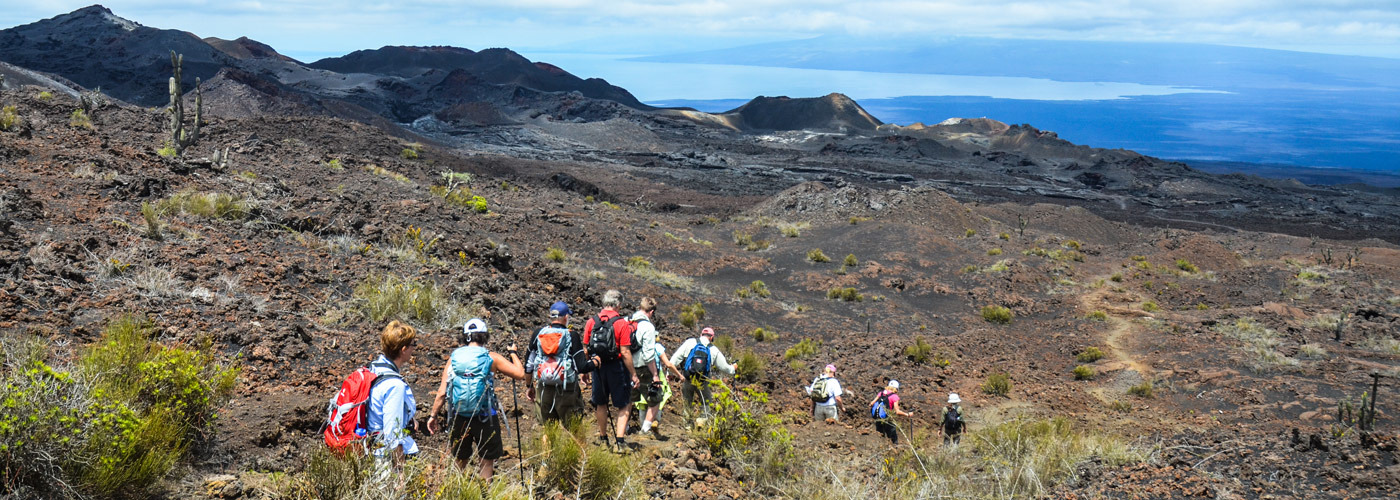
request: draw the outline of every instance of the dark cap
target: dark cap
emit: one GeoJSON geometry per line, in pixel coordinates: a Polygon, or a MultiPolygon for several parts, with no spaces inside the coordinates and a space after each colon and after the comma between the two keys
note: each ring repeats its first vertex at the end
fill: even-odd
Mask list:
{"type": "Polygon", "coordinates": [[[557,301],[550,307],[549,316],[552,318],[557,318],[571,315],[571,311],[568,305],[562,301],[557,301]]]}

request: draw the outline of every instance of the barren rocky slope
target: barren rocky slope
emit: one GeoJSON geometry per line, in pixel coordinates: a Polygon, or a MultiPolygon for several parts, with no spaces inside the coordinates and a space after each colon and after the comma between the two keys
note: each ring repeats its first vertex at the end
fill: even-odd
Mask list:
{"type": "MultiPolygon", "coordinates": [[[[871,396],[886,377],[900,378],[916,426],[929,424],[947,390],[965,395],[975,430],[1007,419],[1056,416],[1161,447],[1154,461],[1124,468],[1087,469],[1057,495],[1220,496],[1389,496],[1397,488],[1392,401],[1383,398],[1378,432],[1365,440],[1331,434],[1337,400],[1361,393],[1372,371],[1395,371],[1400,248],[1378,240],[1355,243],[1248,231],[1200,232],[1104,219],[1084,208],[1045,204],[967,202],[930,187],[869,187],[837,182],[803,184],[758,202],[655,182],[650,174],[566,160],[541,161],[412,145],[359,123],[304,117],[211,120],[193,159],[215,146],[231,146],[233,161],[227,170],[156,156],[165,121],[158,112],[113,105],[93,112],[93,130],[68,125],[76,100],[30,87],[0,93],[24,123],[0,135],[4,235],[0,242],[0,325],[10,334],[37,334],[57,341],[92,342],[109,317],[138,310],[157,317],[165,341],[189,341],[207,333],[227,356],[242,355],[244,388],[226,410],[216,447],[196,464],[197,471],[233,473],[255,486],[263,470],[295,470],[315,447],[323,400],[345,372],[374,353],[377,323],[364,317],[355,288],[384,273],[435,283],[445,291],[440,316],[413,319],[429,334],[409,378],[419,394],[431,394],[430,368],[452,347],[450,328],[465,315],[489,313],[500,330],[518,336],[539,323],[547,303],[562,298],[589,312],[605,286],[659,298],[662,336],[672,346],[691,334],[677,322],[680,305],[701,302],[712,325],[767,362],[767,369],[746,385],[773,395],[765,409],[798,433],[797,452],[816,459],[844,449],[875,458],[885,450],[852,403],[838,426],[807,421],[801,391],[815,366],[836,362],[856,404],[871,396]],[[143,236],[140,206],[189,190],[236,195],[252,206],[247,217],[227,221],[173,213],[164,218],[161,241],[143,236]],[[451,204],[431,192],[442,171],[472,172],[472,191],[490,200],[487,215],[451,204]],[[901,354],[919,335],[951,363],[945,367],[914,363],[901,354]],[[1094,381],[1074,380],[1074,356],[1091,345],[1104,350],[1094,381]],[[1263,352],[1230,329],[1250,317],[1277,337],[1263,352]],[[610,192],[619,205],[603,205],[558,185],[566,177],[610,192]],[[1007,398],[980,393],[989,374],[1005,372],[1014,383],[1007,398]],[[1004,305],[1015,315],[1008,327],[985,322],[977,311],[984,305],[1004,305]],[[782,353],[805,337],[822,341],[816,354],[794,363],[782,353]],[[1342,342],[1331,342],[1324,316],[1341,312],[1348,318],[1342,342]],[[854,287],[863,302],[828,300],[828,289],[854,287]],[[742,298],[734,291],[762,280],[771,296],[742,298]],[[1143,399],[1125,393],[1142,381],[1155,381],[1155,398],[1143,399]],[[777,333],[776,340],[757,341],[747,333],[760,326],[777,333]],[[807,251],[820,248],[837,262],[811,262],[807,251]],[[542,258],[551,246],[567,254],[559,264],[542,258]],[[627,267],[639,255],[659,274],[627,267]],[[685,211],[665,211],[667,200],[685,201],[685,211]],[[737,233],[768,246],[733,244],[737,233]],[[132,267],[114,275],[108,267],[114,259],[132,267]],[[419,159],[403,159],[404,148],[419,148],[419,159]],[[415,239],[434,241],[416,252],[415,239]],[[856,265],[838,264],[849,253],[856,265]]],[[[651,495],[747,496],[743,476],[683,438],[646,444],[661,466],[643,468],[651,495]]],[[[171,484],[170,495],[192,495],[199,485],[171,484]]],[[[850,473],[880,477],[873,462],[850,473]]],[[[528,412],[521,420],[527,435],[535,428],[528,412]]]]}

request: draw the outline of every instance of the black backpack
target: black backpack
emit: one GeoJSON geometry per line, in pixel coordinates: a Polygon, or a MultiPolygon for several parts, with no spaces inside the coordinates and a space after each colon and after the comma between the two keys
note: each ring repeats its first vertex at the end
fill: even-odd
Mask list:
{"type": "Polygon", "coordinates": [[[961,432],[964,423],[958,408],[953,406],[948,406],[945,411],[942,426],[945,433],[952,434],[956,434],[961,432]]]}
{"type": "Polygon", "coordinates": [[[607,361],[621,358],[618,348],[614,331],[614,325],[617,321],[626,320],[619,314],[604,321],[599,314],[593,318],[593,326],[587,346],[590,354],[594,354],[607,361]]]}
{"type": "Polygon", "coordinates": [[[638,352],[642,347],[638,338],[639,324],[642,322],[646,322],[650,323],[650,319],[642,318],[633,322],[633,327],[629,336],[630,341],[629,350],[633,353],[638,352]]]}

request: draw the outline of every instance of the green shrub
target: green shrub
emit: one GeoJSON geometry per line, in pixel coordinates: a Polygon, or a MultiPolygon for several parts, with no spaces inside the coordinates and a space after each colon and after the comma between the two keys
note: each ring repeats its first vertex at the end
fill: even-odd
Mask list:
{"type": "Polygon", "coordinates": [[[1086,348],[1077,354],[1075,359],[1081,363],[1091,363],[1102,359],[1105,355],[1100,349],[1094,346],[1091,346],[1086,348]]]}
{"type": "Polygon", "coordinates": [[[695,303],[683,306],[679,318],[680,322],[688,329],[694,330],[697,325],[704,321],[705,314],[705,310],[703,306],[699,301],[695,303]]]}
{"type": "Polygon", "coordinates": [[[619,210],[621,207],[618,205],[609,201],[602,201],[600,204],[609,209],[614,210],[619,210]]]}
{"type": "Polygon", "coordinates": [[[168,143],[163,143],[161,147],[156,150],[157,154],[162,157],[167,158],[173,158],[178,156],[179,152],[177,149],[168,143]]]}
{"type": "Polygon", "coordinates": [[[914,363],[923,364],[928,362],[933,352],[933,347],[925,341],[924,336],[916,336],[914,344],[906,347],[903,352],[906,357],[914,363]]]}
{"type": "Polygon", "coordinates": [[[1011,392],[1012,384],[1008,375],[1004,373],[997,373],[988,377],[985,382],[981,385],[981,390],[985,393],[1000,396],[1006,396],[1011,392]]]}
{"type": "Polygon", "coordinates": [[[854,254],[848,254],[845,258],[843,262],[843,266],[848,268],[852,267],[856,267],[858,264],[858,260],[854,254]]]}
{"type": "Polygon", "coordinates": [[[762,376],[766,367],[766,362],[758,355],[750,350],[746,350],[740,353],[735,364],[735,375],[738,380],[748,382],[757,382],[762,376]]]}
{"type": "Polygon", "coordinates": [[[155,208],[159,215],[184,213],[212,219],[241,220],[246,218],[251,214],[252,204],[242,197],[224,193],[210,192],[197,192],[191,189],[187,189],[174,194],[158,203],[155,208]]]}
{"type": "Polygon", "coordinates": [[[980,270],[980,272],[987,273],[999,273],[1008,271],[1011,263],[1010,259],[1005,259],[999,261],[988,267],[980,270]]]}
{"type": "Polygon", "coordinates": [[[69,124],[71,127],[88,129],[89,130],[93,129],[93,123],[87,114],[81,109],[76,109],[70,116],[70,120],[69,124]]]}
{"type": "Polygon", "coordinates": [[[869,218],[853,216],[848,219],[851,226],[852,225],[856,225],[860,222],[869,220],[869,218]]]}
{"type": "Polygon", "coordinates": [[[1005,240],[1009,240],[1010,238],[1010,234],[1006,232],[1003,232],[998,235],[998,239],[1005,240]]]}
{"type": "Polygon", "coordinates": [[[750,297],[750,292],[748,288],[740,288],[735,291],[736,296],[742,299],[746,299],[750,297]]]}
{"type": "Polygon", "coordinates": [[[149,238],[159,240],[163,238],[162,229],[163,226],[159,219],[159,211],[156,205],[142,201],[141,210],[146,229],[144,235],[149,238]]]}
{"type": "Polygon", "coordinates": [[[1131,260],[1135,262],[1144,262],[1146,261],[1146,257],[1141,255],[1133,255],[1132,257],[1131,255],[1131,260]]]}
{"type": "Polygon", "coordinates": [[[1142,309],[1147,312],[1155,312],[1160,311],[1160,306],[1152,301],[1148,301],[1142,304],[1142,309]]]}
{"type": "Polygon", "coordinates": [[[47,91],[41,91],[37,96],[39,100],[43,101],[47,101],[53,99],[53,92],[45,90],[47,91]]]}
{"type": "Polygon", "coordinates": [[[767,413],[769,398],[766,393],[747,387],[737,391],[714,381],[712,388],[711,418],[696,430],[696,436],[712,455],[747,478],[746,485],[758,488],[784,483],[792,478],[791,470],[796,458],[792,448],[793,436],[783,424],[779,416],[767,413]]]}
{"type": "Polygon", "coordinates": [[[1122,413],[1129,413],[1132,409],[1132,405],[1128,401],[1120,400],[1115,400],[1109,404],[1109,408],[1114,411],[1122,413]]]}
{"type": "Polygon", "coordinates": [[[1072,370],[1076,380],[1092,380],[1096,375],[1093,367],[1086,365],[1078,365],[1072,370]]]}
{"type": "Polygon", "coordinates": [[[1097,310],[1089,312],[1084,318],[1095,321],[1107,321],[1107,313],[1102,310],[1097,310]]]}
{"type": "Polygon", "coordinates": [[[749,290],[758,297],[762,298],[766,298],[770,297],[771,293],[764,282],[760,280],[755,280],[749,284],[749,290]]]}
{"type": "Polygon", "coordinates": [[[1154,397],[1154,389],[1152,381],[1148,380],[1130,387],[1127,392],[1131,395],[1149,399],[1154,397]]]}
{"type": "Polygon", "coordinates": [[[831,259],[824,254],[821,249],[813,249],[807,252],[807,260],[816,263],[821,263],[830,262],[831,259]]]}
{"type": "Polygon", "coordinates": [[[1114,282],[1122,282],[1124,278],[1122,274],[1120,273],[1115,273],[1110,276],[1110,280],[1114,282]]]}
{"type": "Polygon", "coordinates": [[[16,107],[12,105],[10,106],[4,106],[0,111],[0,131],[7,131],[15,127],[21,122],[16,107]]]}
{"type": "Polygon", "coordinates": [[[544,255],[544,259],[558,263],[564,263],[567,259],[567,255],[562,249],[555,247],[549,247],[544,255]]]}
{"type": "Polygon", "coordinates": [[[410,160],[415,160],[419,158],[419,151],[413,147],[409,146],[401,150],[400,155],[403,159],[410,160]]]}
{"type": "Polygon", "coordinates": [[[855,288],[838,288],[829,289],[827,296],[828,299],[839,300],[850,302],[860,302],[864,300],[864,296],[858,292],[855,288]]]}
{"type": "Polygon", "coordinates": [[[344,171],[343,161],[337,158],[334,158],[322,164],[327,168],[334,171],[344,171]]]}
{"type": "Polygon", "coordinates": [[[1069,240],[1064,243],[1064,247],[1074,250],[1081,250],[1082,246],[1081,243],[1075,240],[1069,240]]]}
{"type": "Polygon", "coordinates": [[[779,336],[772,329],[766,329],[762,327],[757,327],[753,332],[753,338],[759,342],[764,342],[776,340],[779,336]]]}
{"type": "Polygon", "coordinates": [[[992,248],[987,251],[987,255],[992,256],[998,256],[1003,254],[1003,250],[999,248],[992,248]]]}
{"type": "Polygon", "coordinates": [[[1175,264],[1178,269],[1185,272],[1190,273],[1194,273],[1198,272],[1198,267],[1185,259],[1176,259],[1175,264]]]}
{"type": "Polygon", "coordinates": [[[155,326],[142,316],[123,316],[110,322],[100,341],[82,352],[73,372],[55,369],[46,362],[47,346],[40,342],[5,341],[5,369],[0,374],[0,398],[5,408],[0,414],[0,467],[6,491],[55,497],[79,494],[103,497],[144,497],[173,470],[192,444],[209,438],[215,429],[216,409],[228,399],[239,369],[217,362],[207,341],[198,350],[163,346],[153,341],[155,326]]]}
{"type": "Polygon", "coordinates": [[[412,183],[411,179],[404,175],[376,165],[367,165],[363,167],[364,170],[377,176],[384,177],[400,183],[407,184],[412,183]]]}
{"type": "Polygon", "coordinates": [[[792,238],[796,238],[800,236],[800,227],[793,225],[788,225],[780,228],[781,233],[786,237],[792,238]]]}
{"type": "Polygon", "coordinates": [[[578,497],[601,500],[621,497],[624,490],[639,488],[634,480],[638,462],[596,446],[590,449],[583,464],[581,486],[578,491],[578,497]]]}
{"type": "Polygon", "coordinates": [[[1014,316],[1010,309],[1002,306],[992,305],[988,305],[981,308],[981,315],[985,321],[996,324],[1010,324],[1014,316]]]}
{"type": "Polygon", "coordinates": [[[1203,303],[1199,303],[1194,307],[1198,310],[1208,310],[1210,307],[1206,304],[1202,302],[1203,303]]]}
{"type": "Polygon", "coordinates": [[[804,338],[792,347],[786,350],[784,354],[784,360],[801,359],[806,359],[816,354],[823,343],[819,340],[808,338],[804,338]]]}
{"type": "Polygon", "coordinates": [[[976,235],[978,233],[973,229],[969,229],[971,228],[965,230],[965,238],[970,238],[976,235]]]}
{"type": "Polygon", "coordinates": [[[725,334],[716,336],[713,342],[714,346],[720,349],[721,352],[734,352],[735,344],[734,340],[730,335],[725,334]]]}

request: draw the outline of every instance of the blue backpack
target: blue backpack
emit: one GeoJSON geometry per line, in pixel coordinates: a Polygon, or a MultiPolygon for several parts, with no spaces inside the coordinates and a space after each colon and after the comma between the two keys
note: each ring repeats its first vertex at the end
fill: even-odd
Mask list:
{"type": "Polygon", "coordinates": [[[449,394],[452,407],[457,415],[470,417],[495,415],[495,403],[494,378],[491,373],[493,361],[487,348],[476,346],[464,346],[453,351],[450,358],[451,368],[453,375],[449,389],[449,394]]]}
{"type": "Polygon", "coordinates": [[[695,346],[687,356],[683,367],[687,375],[694,377],[706,377],[710,374],[711,362],[711,346],[703,343],[699,338],[695,338],[695,346]]]}
{"type": "Polygon", "coordinates": [[[890,394],[888,391],[882,391],[871,408],[871,416],[875,419],[884,419],[888,418],[889,400],[888,398],[890,394]]]}

